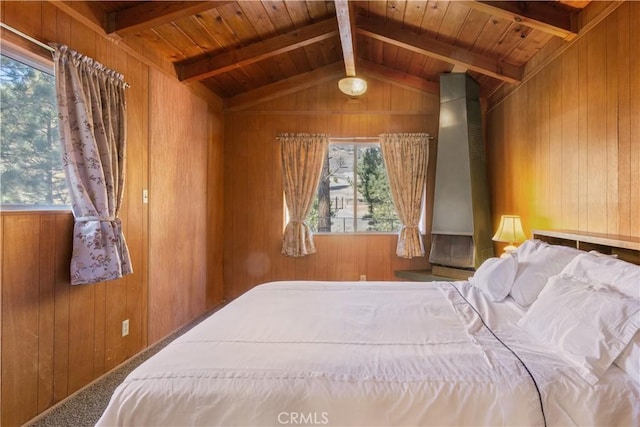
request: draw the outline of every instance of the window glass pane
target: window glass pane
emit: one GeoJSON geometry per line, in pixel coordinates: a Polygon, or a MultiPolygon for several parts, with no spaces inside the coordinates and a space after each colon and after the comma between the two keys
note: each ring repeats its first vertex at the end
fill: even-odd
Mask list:
{"type": "Polygon", "coordinates": [[[314,231],[335,233],[352,232],[394,232],[399,229],[400,223],[391,199],[388,181],[379,144],[330,144],[318,190],[318,196],[307,221],[314,231]]]}
{"type": "Polygon", "coordinates": [[[0,170],[0,204],[5,205],[31,207],[38,206],[69,205],[69,198],[62,169],[56,105],[54,76],[17,60],[0,54],[0,153],[1,157],[0,170]]]}

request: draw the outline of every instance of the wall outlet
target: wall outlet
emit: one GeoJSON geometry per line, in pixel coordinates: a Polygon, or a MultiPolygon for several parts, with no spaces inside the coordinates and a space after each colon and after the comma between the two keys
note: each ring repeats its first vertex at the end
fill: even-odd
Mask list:
{"type": "Polygon", "coordinates": [[[360,275],[360,279],[358,280],[362,281],[366,281],[367,280],[367,276],[365,275],[360,275]]]}
{"type": "Polygon", "coordinates": [[[122,335],[123,337],[128,335],[129,333],[129,319],[127,319],[122,322],[122,335]]]}

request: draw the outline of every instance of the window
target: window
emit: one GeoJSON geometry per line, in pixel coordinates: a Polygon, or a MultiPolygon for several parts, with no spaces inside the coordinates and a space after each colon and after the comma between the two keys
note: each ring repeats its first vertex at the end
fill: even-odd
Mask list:
{"type": "Polygon", "coordinates": [[[51,63],[44,65],[30,58],[7,49],[3,46],[3,52],[0,56],[0,150],[1,157],[0,168],[0,202],[3,207],[24,208],[65,206],[70,203],[62,167],[55,94],[55,83],[51,63]]]}
{"type": "Polygon", "coordinates": [[[314,232],[327,233],[376,232],[397,232],[401,225],[391,198],[388,180],[379,143],[355,143],[343,144],[331,141],[318,188],[318,194],[307,221],[314,232]]]}

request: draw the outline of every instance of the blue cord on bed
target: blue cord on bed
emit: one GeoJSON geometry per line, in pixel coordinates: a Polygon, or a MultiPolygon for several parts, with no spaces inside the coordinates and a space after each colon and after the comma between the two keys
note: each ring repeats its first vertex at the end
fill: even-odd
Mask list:
{"type": "Polygon", "coordinates": [[[536,381],[533,375],[523,360],[519,357],[517,353],[513,350],[499,338],[487,324],[480,313],[471,302],[467,300],[457,287],[452,284],[454,283],[448,282],[449,285],[454,288],[461,297],[474,311],[478,316],[482,323],[491,334],[507,349],[515,356],[522,365],[530,377],[533,382],[535,388],[537,392],[540,405],[541,413],[543,418],[543,422],[545,427],[547,426],[546,419],[543,402],[540,390],[536,381]]]}

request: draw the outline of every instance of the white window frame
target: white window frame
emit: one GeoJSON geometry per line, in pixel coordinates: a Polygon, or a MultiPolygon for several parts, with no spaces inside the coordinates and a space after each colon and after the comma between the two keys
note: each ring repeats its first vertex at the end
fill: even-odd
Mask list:
{"type": "MultiPolygon", "coordinates": [[[[349,138],[329,138],[329,145],[347,145],[351,144],[374,145],[380,146],[380,139],[377,137],[365,137],[361,138],[351,137],[349,138]]],[[[312,234],[323,236],[346,236],[353,235],[357,236],[378,235],[395,235],[399,233],[396,231],[387,232],[377,231],[366,231],[344,232],[317,232],[317,231],[312,234]]],[[[419,225],[419,230],[422,235],[426,235],[426,184],[422,194],[422,204],[421,215],[419,225]]],[[[285,198],[285,195],[283,191],[283,232],[290,218],[285,198]]],[[[316,198],[317,196],[317,188],[316,190],[316,198]]]]}
{"type": "MultiPolygon", "coordinates": [[[[23,63],[31,67],[40,71],[54,76],[54,68],[53,59],[44,57],[19,46],[2,39],[0,42],[0,54],[19,62],[23,63]]],[[[0,210],[5,211],[71,211],[71,205],[58,205],[38,204],[34,205],[20,204],[4,204],[0,203],[0,210]]]]}

